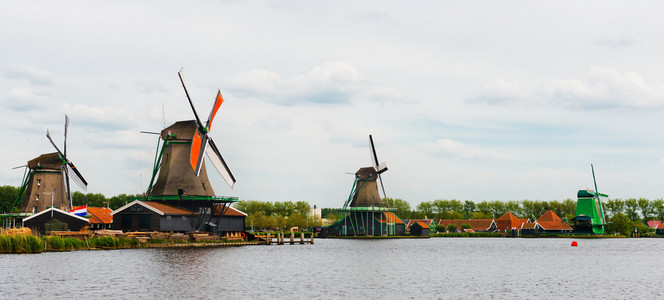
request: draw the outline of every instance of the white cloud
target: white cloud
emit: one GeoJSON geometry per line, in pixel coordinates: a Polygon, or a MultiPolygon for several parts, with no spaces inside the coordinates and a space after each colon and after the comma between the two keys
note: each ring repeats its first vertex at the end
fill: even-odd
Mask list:
{"type": "Polygon", "coordinates": [[[6,75],[7,78],[16,79],[20,79],[25,80],[34,85],[40,85],[49,86],[54,84],[54,80],[53,76],[49,73],[32,66],[24,65],[19,65],[17,66],[12,66],[7,68],[6,75]]]}
{"type": "Polygon", "coordinates": [[[423,145],[423,148],[432,153],[441,153],[454,156],[454,157],[466,159],[484,159],[501,160],[510,159],[510,155],[500,153],[494,150],[493,151],[481,146],[466,144],[455,140],[442,138],[433,143],[427,143],[423,145]]]}

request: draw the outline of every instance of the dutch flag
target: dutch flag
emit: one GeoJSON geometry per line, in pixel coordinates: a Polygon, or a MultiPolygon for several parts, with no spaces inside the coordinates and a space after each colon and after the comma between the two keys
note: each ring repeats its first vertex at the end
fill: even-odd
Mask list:
{"type": "Polygon", "coordinates": [[[78,216],[80,216],[82,217],[87,215],[87,205],[83,205],[85,206],[76,207],[70,211],[72,213],[78,216]]]}

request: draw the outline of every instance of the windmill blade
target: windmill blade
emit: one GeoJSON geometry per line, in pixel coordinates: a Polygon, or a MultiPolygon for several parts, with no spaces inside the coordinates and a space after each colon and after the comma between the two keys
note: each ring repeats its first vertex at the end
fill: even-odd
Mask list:
{"type": "Polygon", "coordinates": [[[61,156],[66,159],[66,156],[60,150],[57,146],[52,139],[48,130],[47,128],[47,133],[46,135],[50,142],[61,156]]]}
{"type": "Polygon", "coordinates": [[[181,82],[190,105],[192,109],[196,119],[197,125],[198,123],[199,130],[202,130],[204,128],[196,111],[194,106],[187,89],[184,82],[183,75],[183,70],[182,67],[178,74],[181,82]]]}
{"type": "Polygon", "coordinates": [[[70,203],[70,209],[73,208],[72,204],[73,206],[71,195],[70,176],[73,172],[73,170],[70,172],[69,170],[71,169],[68,164],[62,169],[64,169],[65,175],[63,178],[65,184],[67,199],[68,199],[70,203]]]}
{"type": "MultiPolygon", "coordinates": [[[[381,186],[381,190],[382,188],[384,198],[387,199],[387,197],[384,186],[382,180],[382,178],[380,174],[378,174],[378,178],[381,186]]],[[[389,204],[390,203],[386,201],[388,209],[390,207],[389,204]]]]}
{"type": "Polygon", "coordinates": [[[147,131],[140,131],[140,133],[145,134],[159,135],[162,133],[157,132],[147,131]]]}
{"type": "Polygon", "coordinates": [[[27,167],[27,163],[26,165],[17,166],[12,168],[13,169],[11,170],[16,169],[27,167]]]}
{"type": "Polygon", "coordinates": [[[83,190],[87,192],[87,187],[88,183],[87,182],[83,177],[74,164],[70,162],[68,162],[67,166],[67,170],[68,178],[70,178],[83,190]]]}
{"type": "Polygon", "coordinates": [[[192,144],[190,152],[190,162],[191,166],[194,171],[196,176],[198,176],[203,162],[203,158],[207,144],[208,139],[207,132],[202,133],[197,130],[194,134],[194,136],[192,140],[192,144]]]}
{"type": "Polygon", "coordinates": [[[217,95],[211,111],[207,121],[206,123],[206,127],[208,131],[211,129],[211,124],[216,114],[224,100],[221,94],[220,90],[218,90],[218,94],[217,95]]]}
{"type": "Polygon", "coordinates": [[[212,139],[208,139],[209,147],[206,148],[206,153],[211,162],[227,183],[232,189],[236,180],[232,173],[230,169],[224,160],[220,152],[214,143],[212,139]]]}
{"type": "Polygon", "coordinates": [[[372,135],[369,135],[371,157],[372,165],[376,171],[379,175],[384,172],[388,170],[388,169],[385,163],[379,163],[377,157],[373,140],[372,135]]]}
{"type": "Polygon", "coordinates": [[[66,159],[67,151],[67,134],[68,130],[69,120],[68,116],[65,113],[65,120],[64,137],[64,155],[66,159]]]}

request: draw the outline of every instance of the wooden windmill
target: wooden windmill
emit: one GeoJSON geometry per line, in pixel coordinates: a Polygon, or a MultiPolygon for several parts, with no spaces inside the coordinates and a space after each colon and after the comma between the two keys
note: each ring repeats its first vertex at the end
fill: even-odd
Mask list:
{"type": "Polygon", "coordinates": [[[343,207],[370,207],[387,206],[381,199],[378,187],[378,181],[385,197],[385,191],[382,179],[381,174],[388,170],[385,162],[379,163],[376,152],[372,136],[369,135],[370,154],[371,156],[372,167],[368,167],[360,168],[355,174],[355,179],[352,192],[347,202],[343,207]]]}
{"type": "Polygon", "coordinates": [[[26,166],[26,170],[21,188],[16,202],[14,207],[19,207],[16,213],[33,214],[42,211],[50,207],[54,207],[68,212],[72,207],[72,202],[70,180],[71,178],[82,190],[87,191],[87,182],[83,177],[74,164],[67,158],[67,135],[69,119],[65,114],[64,148],[64,152],[59,149],[52,139],[48,130],[46,135],[56,151],[56,152],[41,155],[29,161],[26,166]]]}
{"type": "Polygon", "coordinates": [[[373,139],[369,134],[369,142],[372,166],[360,168],[355,174],[355,178],[351,192],[343,207],[339,211],[346,215],[336,223],[326,227],[321,232],[322,236],[331,235],[329,236],[354,235],[358,236],[365,235],[379,236],[386,235],[403,235],[405,231],[405,224],[393,212],[397,210],[391,207],[381,199],[378,187],[379,182],[384,196],[386,196],[381,174],[388,170],[386,163],[380,163],[377,157],[373,139]]]}
{"type": "Polygon", "coordinates": [[[214,211],[224,213],[229,204],[238,200],[234,197],[216,197],[209,180],[204,162],[204,154],[206,154],[209,160],[225,181],[232,188],[236,180],[213,140],[209,135],[213,121],[224,100],[219,89],[208,118],[204,125],[201,121],[190,97],[184,82],[182,69],[178,74],[188,100],[193,112],[195,119],[177,122],[161,131],[160,135],[161,149],[156,157],[151,181],[146,194],[146,201],[165,200],[176,200],[177,206],[183,207],[198,213],[197,228],[202,229],[212,219],[214,211]]]}

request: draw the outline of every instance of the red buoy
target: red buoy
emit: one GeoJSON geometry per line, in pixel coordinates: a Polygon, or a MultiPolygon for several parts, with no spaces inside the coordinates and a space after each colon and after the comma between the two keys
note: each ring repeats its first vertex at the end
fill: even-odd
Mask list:
{"type": "Polygon", "coordinates": [[[578,246],[578,245],[577,241],[572,241],[571,246],[576,247],[574,246],[578,246]]]}

